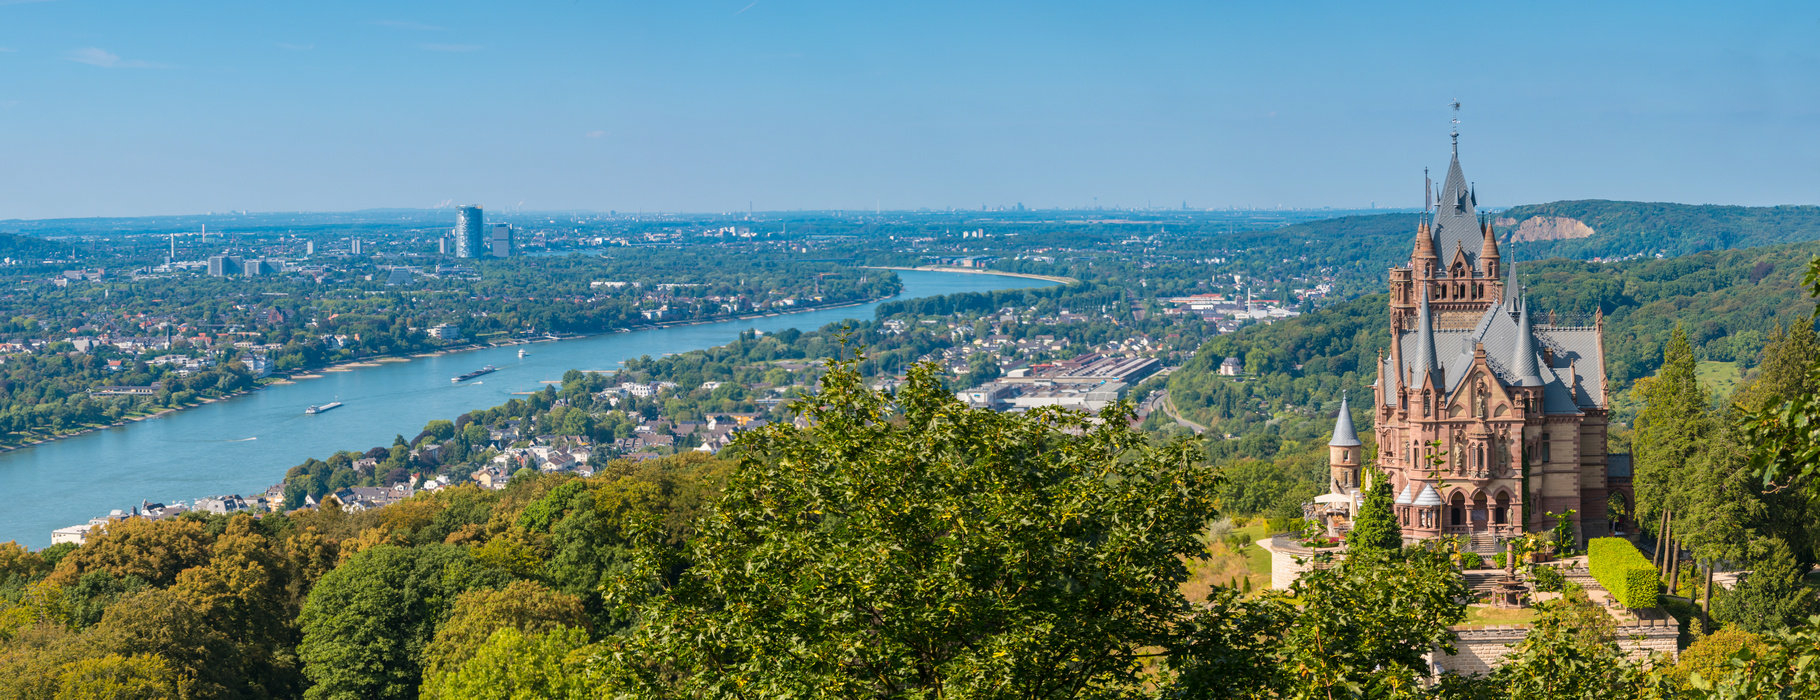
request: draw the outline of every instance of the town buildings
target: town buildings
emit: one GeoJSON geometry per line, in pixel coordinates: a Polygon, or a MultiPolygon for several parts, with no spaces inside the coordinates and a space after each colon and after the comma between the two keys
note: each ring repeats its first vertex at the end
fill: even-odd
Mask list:
{"type": "MultiPolygon", "coordinates": [[[[1438,196],[1418,226],[1410,262],[1390,270],[1389,321],[1393,338],[1388,357],[1380,358],[1372,413],[1378,453],[1377,465],[1397,493],[1395,509],[1406,538],[1469,536],[1477,549],[1487,550],[1504,538],[1553,527],[1556,514],[1570,514],[1578,533],[1587,537],[1603,536],[1612,529],[1607,506],[1613,487],[1628,507],[1628,478],[1613,482],[1606,446],[1609,401],[1605,379],[1603,318],[1545,322],[1524,293],[1491,224],[1475,213],[1476,197],[1460,170],[1456,133],[1454,155],[1438,196]]],[[[1344,401],[1330,444],[1331,493],[1316,500],[1340,530],[1358,505],[1366,476],[1348,402],[1344,401]]]]}
{"type": "Polygon", "coordinates": [[[1109,357],[1093,352],[1069,359],[1012,370],[1006,376],[992,382],[957,393],[956,398],[971,407],[999,410],[1025,410],[1046,406],[1057,406],[1088,411],[1098,411],[1124,397],[1130,387],[1161,368],[1161,363],[1155,359],[1142,357],[1109,357]]]}

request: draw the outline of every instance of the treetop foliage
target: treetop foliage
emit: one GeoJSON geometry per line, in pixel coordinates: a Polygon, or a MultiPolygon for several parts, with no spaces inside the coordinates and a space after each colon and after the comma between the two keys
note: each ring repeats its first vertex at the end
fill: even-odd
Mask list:
{"type": "Polygon", "coordinates": [[[770,426],[741,438],[742,458],[720,503],[686,551],[691,565],[674,584],[662,585],[657,567],[615,589],[637,621],[615,672],[648,696],[911,697],[997,695],[1015,690],[1025,697],[1127,696],[1143,670],[1143,648],[1165,643],[1171,622],[1189,607],[1176,587],[1188,574],[1181,561],[1205,551],[1195,537],[1211,517],[1216,477],[1184,440],[1153,447],[1129,427],[1130,407],[1111,407],[1096,418],[1055,409],[1012,414],[965,408],[944,389],[936,367],[919,365],[894,397],[867,389],[852,361],[832,363],[818,394],[796,407],[810,427],[770,426]]]}

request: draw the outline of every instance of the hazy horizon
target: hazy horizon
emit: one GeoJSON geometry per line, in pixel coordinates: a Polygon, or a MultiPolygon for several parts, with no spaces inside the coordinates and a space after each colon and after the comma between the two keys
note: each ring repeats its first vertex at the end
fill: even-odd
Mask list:
{"type": "Polygon", "coordinates": [[[1820,27],[1820,7],[1783,1],[1735,5],[1535,4],[1516,10],[1442,3],[1376,9],[1334,2],[1292,8],[1161,2],[1113,9],[1088,3],[879,6],[769,0],[643,4],[325,3],[292,6],[197,2],[176,7],[100,0],[0,1],[0,220],[198,215],[207,211],[338,212],[476,202],[498,210],[699,213],[761,211],[1050,209],[1402,209],[1420,207],[1421,170],[1447,167],[1450,101],[1461,100],[1460,159],[1487,205],[1594,199],[1757,205],[1820,204],[1820,52],[1809,39],[1820,27]]]}

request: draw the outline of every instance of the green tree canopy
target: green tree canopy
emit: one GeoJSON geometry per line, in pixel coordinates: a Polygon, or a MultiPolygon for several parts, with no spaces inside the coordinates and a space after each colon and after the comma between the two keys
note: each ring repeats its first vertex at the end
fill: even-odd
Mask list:
{"type": "Polygon", "coordinates": [[[1402,536],[1399,522],[1394,512],[1394,497],[1389,477],[1374,468],[1368,472],[1371,483],[1359,512],[1346,539],[1350,550],[1374,549],[1384,551],[1395,551],[1402,547],[1402,536]]]}
{"type": "MultiPolygon", "coordinates": [[[[1015,692],[1022,697],[1138,696],[1146,647],[1161,644],[1188,607],[1177,587],[1188,575],[1182,561],[1205,552],[1196,537],[1211,516],[1216,477],[1185,440],[1153,448],[1129,428],[1130,406],[1120,405],[1093,417],[1055,409],[1013,414],[967,409],[948,393],[936,366],[917,365],[895,397],[867,389],[853,362],[831,363],[817,395],[794,406],[810,427],[774,424],[741,437],[743,454],[719,509],[707,519],[686,555],[693,563],[678,580],[632,608],[639,627],[610,658],[614,682],[643,697],[961,697],[1015,692]]],[[[616,599],[631,601],[662,581],[663,564],[653,559],[642,577],[615,588],[616,599]]]]}
{"type": "Polygon", "coordinates": [[[457,698],[480,700],[590,700],[596,697],[594,684],[586,667],[591,649],[587,633],[577,628],[558,626],[544,633],[526,632],[513,627],[500,628],[488,637],[459,666],[435,674],[425,681],[425,697],[457,698]]]}
{"type": "MultiPolygon", "coordinates": [[[[581,604],[575,597],[552,591],[540,584],[529,581],[516,581],[501,589],[481,589],[465,592],[457,597],[446,620],[437,627],[434,638],[424,650],[424,675],[427,680],[460,667],[497,631],[507,628],[532,635],[567,627],[579,629],[585,634],[588,621],[581,604]]],[[[423,698],[460,698],[468,695],[440,695],[441,687],[433,683],[425,686],[423,698]]]]}
{"type": "Polygon", "coordinates": [[[311,698],[415,698],[421,676],[422,651],[457,595],[474,587],[507,584],[505,575],[478,565],[464,548],[439,544],[408,548],[380,544],[360,552],[324,576],[311,593],[298,618],[303,634],[298,650],[307,677],[314,683],[305,696],[311,698]]]}
{"type": "Polygon", "coordinates": [[[1440,550],[1413,548],[1396,558],[1381,549],[1352,550],[1346,559],[1307,571],[1290,590],[1247,599],[1230,589],[1216,589],[1173,646],[1166,665],[1177,675],[1162,694],[1167,698],[1212,698],[1417,697],[1427,668],[1423,655],[1451,643],[1449,627],[1464,618],[1467,587],[1440,550]]]}

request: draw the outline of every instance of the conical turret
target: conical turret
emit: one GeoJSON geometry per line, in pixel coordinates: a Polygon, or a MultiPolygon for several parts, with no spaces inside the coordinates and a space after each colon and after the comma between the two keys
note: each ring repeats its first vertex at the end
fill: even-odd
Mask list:
{"type": "Polygon", "coordinates": [[[1419,225],[1414,249],[1412,253],[1412,268],[1416,271],[1418,278],[1429,276],[1433,268],[1433,262],[1438,256],[1432,232],[1431,224],[1427,221],[1422,221],[1419,225]],[[1428,264],[1424,265],[1425,260],[1428,264]]]}
{"type": "Polygon", "coordinates": [[[1425,379],[1430,386],[1441,387],[1441,366],[1437,359],[1427,287],[1424,285],[1421,303],[1418,309],[1417,346],[1414,361],[1415,377],[1410,388],[1418,388],[1425,379]]]}
{"type": "Polygon", "coordinates": [[[1488,277],[1497,277],[1500,271],[1498,268],[1500,256],[1492,222],[1488,220],[1483,224],[1483,239],[1480,254],[1480,268],[1482,273],[1488,277]]]}
{"type": "Polygon", "coordinates": [[[1510,363],[1511,372],[1515,375],[1513,381],[1515,386],[1526,387],[1542,386],[1544,382],[1539,374],[1538,359],[1532,325],[1526,301],[1519,300],[1519,316],[1517,324],[1517,337],[1510,363]]]}
{"type": "Polygon", "coordinates": [[[1504,263],[1506,278],[1504,285],[1503,305],[1506,310],[1512,310],[1516,308],[1517,303],[1521,296],[1516,277],[1516,252],[1514,234],[1511,241],[1511,252],[1510,259],[1504,263]]]}
{"type": "Polygon", "coordinates": [[[1333,447],[1356,447],[1362,444],[1358,438],[1351,418],[1348,399],[1343,395],[1342,401],[1329,445],[1333,447]]]}

